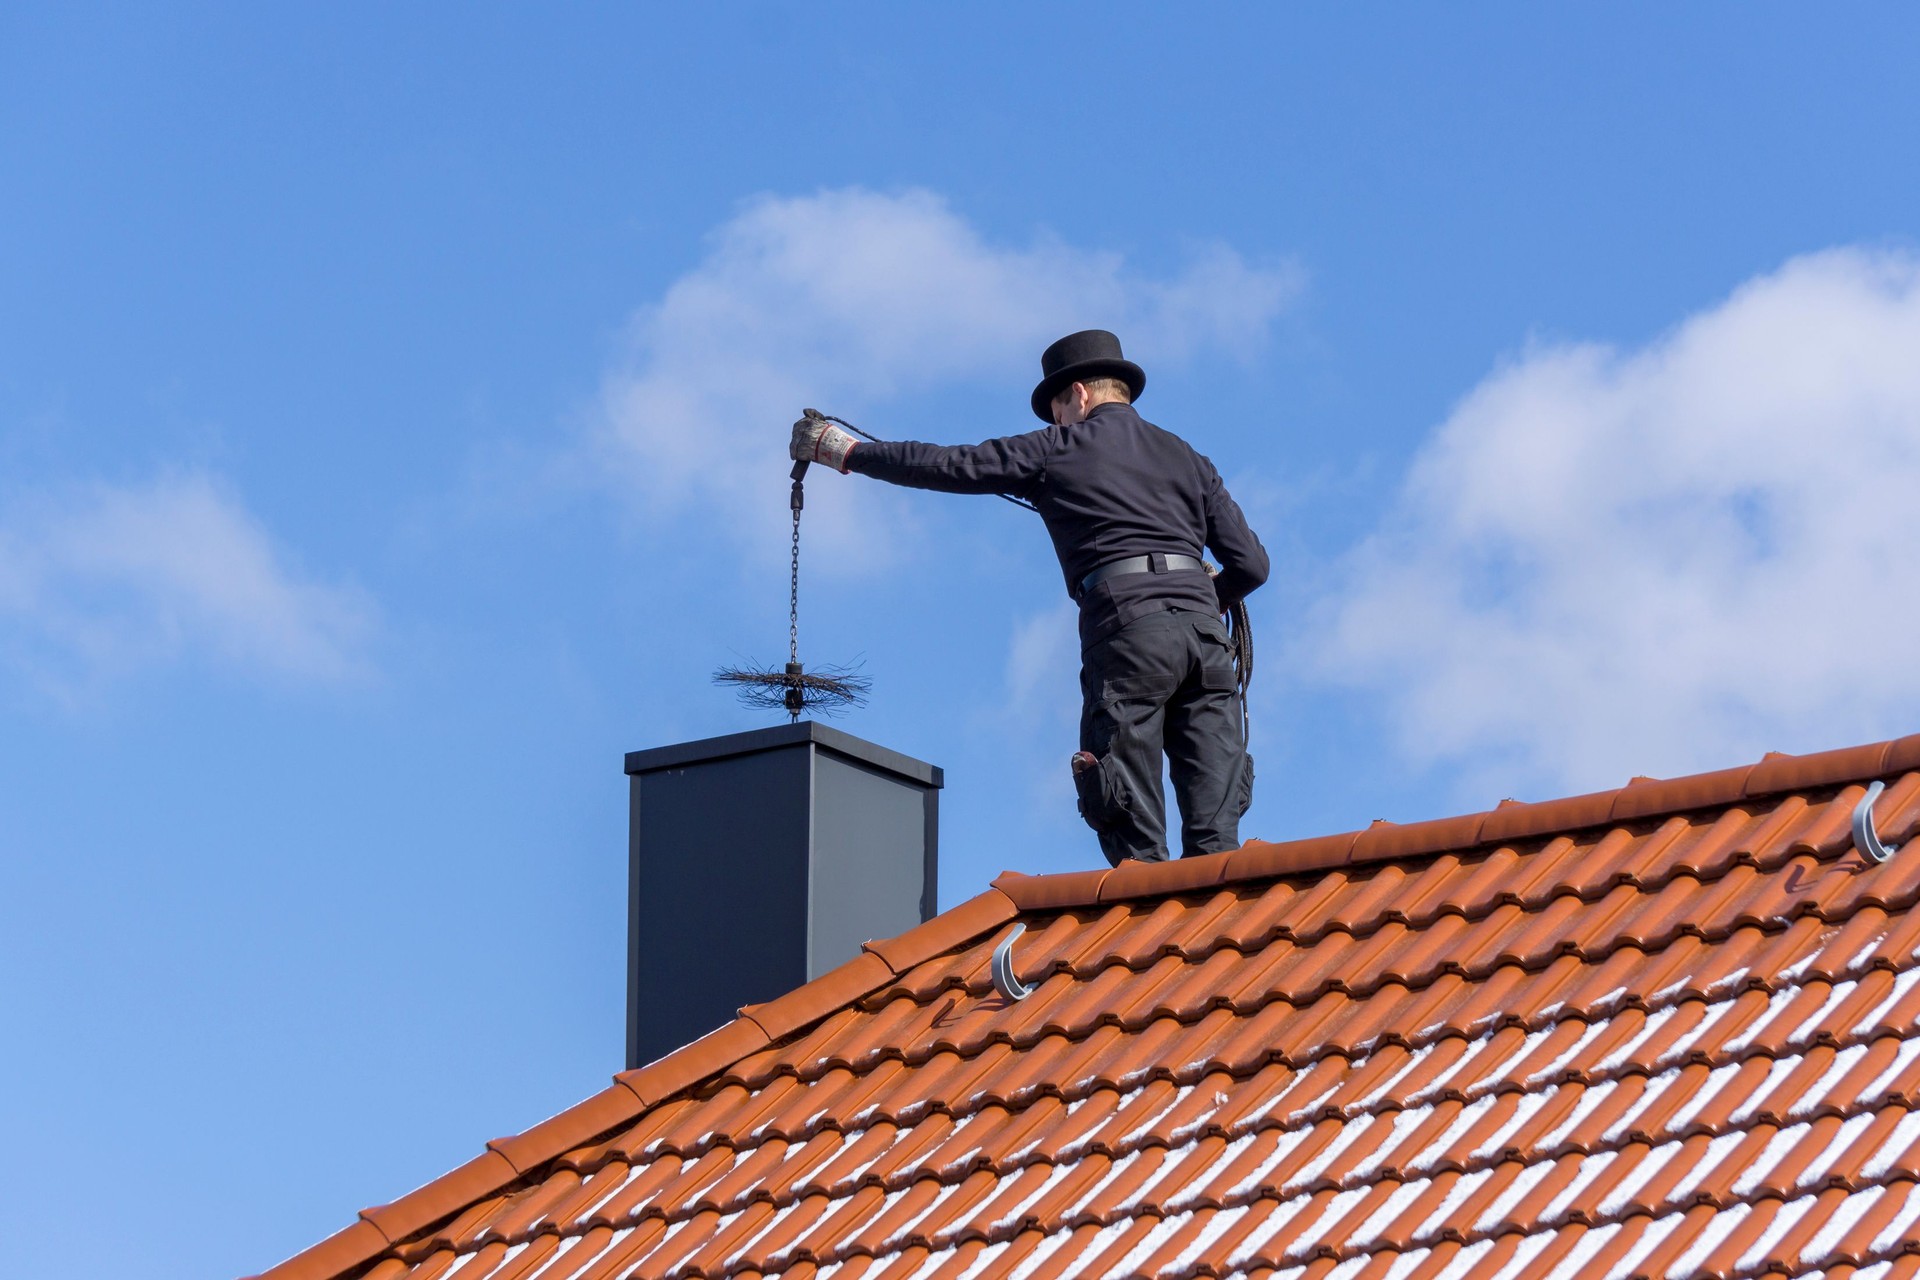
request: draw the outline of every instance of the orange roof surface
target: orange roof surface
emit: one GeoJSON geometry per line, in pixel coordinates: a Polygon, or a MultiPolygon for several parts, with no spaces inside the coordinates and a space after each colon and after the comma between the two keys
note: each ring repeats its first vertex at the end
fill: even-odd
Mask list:
{"type": "Polygon", "coordinates": [[[1920,736],[1557,801],[1164,863],[1046,877],[1003,875],[991,890],[688,1046],[392,1204],[265,1274],[273,1280],[599,1280],[616,1277],[1245,1276],[1308,1280],[1450,1277],[1788,1277],[1894,1280],[1920,1268],[1920,843],[1880,865],[1854,851],[1848,821],[1868,778],[1889,781],[1875,816],[1889,844],[1920,828],[1920,736]],[[1010,1003],[991,984],[989,956],[1018,921],[1013,967],[1032,995],[1010,1003]]]}

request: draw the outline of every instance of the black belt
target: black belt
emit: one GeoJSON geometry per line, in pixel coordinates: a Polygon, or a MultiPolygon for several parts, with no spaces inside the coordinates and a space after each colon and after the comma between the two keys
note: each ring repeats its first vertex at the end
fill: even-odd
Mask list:
{"type": "Polygon", "coordinates": [[[1193,556],[1176,553],[1154,553],[1147,555],[1133,556],[1109,562],[1088,573],[1080,582],[1080,591],[1084,593],[1100,583],[1118,576],[1148,572],[1161,573],[1179,570],[1205,571],[1204,562],[1193,556]]]}

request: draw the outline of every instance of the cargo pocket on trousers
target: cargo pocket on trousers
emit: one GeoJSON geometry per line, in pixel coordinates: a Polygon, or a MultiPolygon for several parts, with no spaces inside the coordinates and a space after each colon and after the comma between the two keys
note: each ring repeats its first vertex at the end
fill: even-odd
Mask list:
{"type": "Polygon", "coordinates": [[[1196,625],[1203,639],[1200,648],[1201,667],[1200,678],[1201,687],[1208,692],[1234,692],[1239,688],[1238,670],[1234,662],[1232,646],[1223,627],[1208,619],[1196,625]]]}
{"type": "Polygon", "coordinates": [[[1253,793],[1255,774],[1254,759],[1250,752],[1244,752],[1242,764],[1234,790],[1236,809],[1236,822],[1243,817],[1250,806],[1253,793]]]}
{"type": "Polygon", "coordinates": [[[1202,688],[1210,692],[1232,692],[1238,689],[1238,675],[1229,657],[1223,665],[1210,665],[1202,669],[1200,681],[1202,688]]]}
{"type": "Polygon", "coordinates": [[[1101,683],[1101,699],[1111,708],[1127,703],[1163,703],[1173,695],[1178,686],[1175,680],[1159,675],[1112,677],[1101,683]]]}
{"type": "Polygon", "coordinates": [[[1074,775],[1073,780],[1078,799],[1078,808],[1083,818],[1096,833],[1103,833],[1120,824],[1131,811],[1130,796],[1109,768],[1110,755],[1097,758],[1094,765],[1074,775]]]}

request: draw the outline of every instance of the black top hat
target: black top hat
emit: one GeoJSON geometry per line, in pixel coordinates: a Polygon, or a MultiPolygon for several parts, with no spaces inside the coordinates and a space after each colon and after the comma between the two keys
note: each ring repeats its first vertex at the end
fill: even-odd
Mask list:
{"type": "Polygon", "coordinates": [[[1118,377],[1129,387],[1130,399],[1137,400],[1144,389],[1146,376],[1139,366],[1123,358],[1119,338],[1109,331],[1094,329],[1071,334],[1050,345],[1040,357],[1044,376],[1032,393],[1032,409],[1043,422],[1052,423],[1050,404],[1053,398],[1073,383],[1103,377],[1118,377]]]}

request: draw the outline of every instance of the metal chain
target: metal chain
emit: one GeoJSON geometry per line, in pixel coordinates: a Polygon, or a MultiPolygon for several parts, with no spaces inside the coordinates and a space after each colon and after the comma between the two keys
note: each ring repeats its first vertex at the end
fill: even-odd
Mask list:
{"type": "MultiPolygon", "coordinates": [[[[790,587],[789,664],[797,664],[797,626],[798,570],[801,510],[797,502],[793,506],[792,519],[790,587]]],[[[795,490],[800,488],[796,481],[795,490]]]]}

